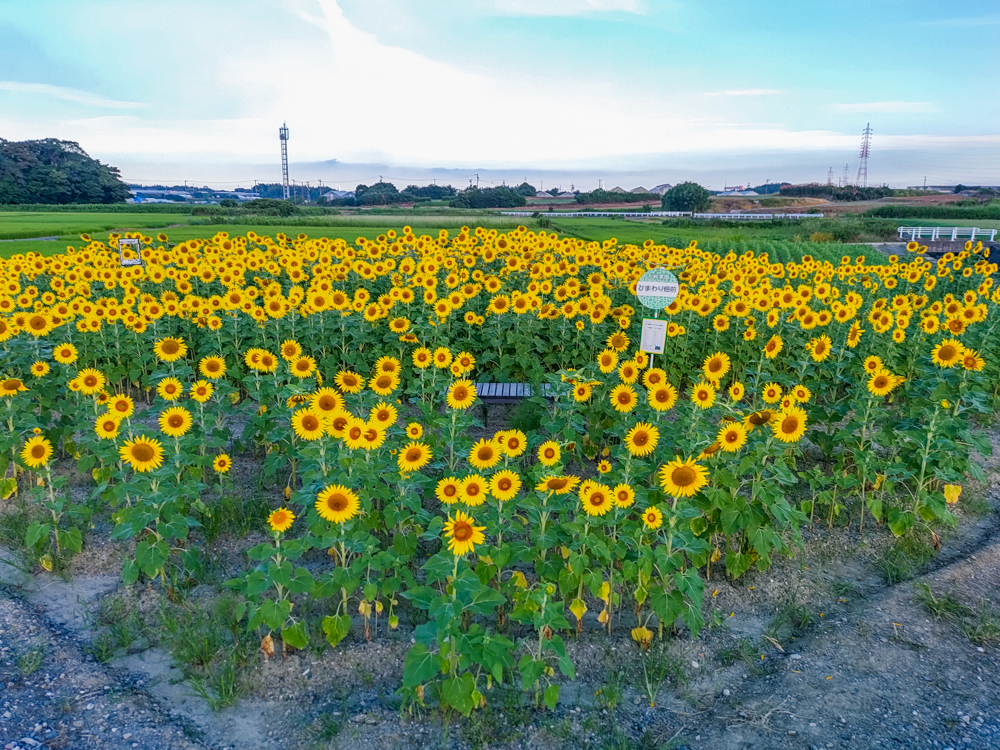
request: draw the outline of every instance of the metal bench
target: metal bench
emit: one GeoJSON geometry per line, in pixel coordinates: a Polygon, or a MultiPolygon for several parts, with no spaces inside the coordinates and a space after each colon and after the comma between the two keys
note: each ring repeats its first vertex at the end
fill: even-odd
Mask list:
{"type": "MultiPolygon", "coordinates": [[[[475,384],[477,397],[485,403],[515,403],[531,397],[534,393],[531,385],[523,383],[493,383],[483,382],[475,384]]],[[[544,383],[541,389],[543,397],[552,398],[550,384],[544,383]]]]}

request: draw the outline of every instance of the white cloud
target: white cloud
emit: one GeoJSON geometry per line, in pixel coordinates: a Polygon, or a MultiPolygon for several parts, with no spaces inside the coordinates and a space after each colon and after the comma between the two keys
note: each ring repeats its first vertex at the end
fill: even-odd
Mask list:
{"type": "Polygon", "coordinates": [[[759,96],[778,95],[781,91],[773,89],[739,89],[737,90],[728,90],[713,92],[706,92],[704,95],[708,97],[717,97],[721,96],[732,97],[759,96]]]}
{"type": "Polygon", "coordinates": [[[880,102],[858,103],[842,103],[833,105],[834,110],[841,113],[858,113],[862,114],[873,113],[902,114],[931,113],[937,111],[936,107],[928,102],[912,102],[897,100],[880,102]]]}
{"type": "Polygon", "coordinates": [[[53,97],[62,100],[82,104],[88,106],[109,109],[129,109],[140,108],[148,106],[142,103],[112,100],[84,91],[47,84],[10,81],[0,81],[0,91],[8,91],[18,93],[36,94],[53,97]]]}
{"type": "Polygon", "coordinates": [[[646,5],[640,0],[494,0],[495,9],[501,13],[513,15],[554,16],[572,16],[592,13],[613,12],[621,12],[637,14],[644,14],[646,5]]]}

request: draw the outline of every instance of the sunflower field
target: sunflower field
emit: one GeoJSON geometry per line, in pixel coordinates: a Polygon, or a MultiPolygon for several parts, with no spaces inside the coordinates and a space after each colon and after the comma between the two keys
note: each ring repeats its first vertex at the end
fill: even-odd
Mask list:
{"type": "Polygon", "coordinates": [[[771,261],[767,255],[576,240],[541,231],[464,229],[457,234],[417,235],[408,227],[368,240],[220,234],[179,243],[137,234],[143,264],[122,266],[115,234],[107,244],[88,238],[57,256],[20,255],[0,262],[0,469],[0,496],[29,504],[33,515],[22,542],[44,569],[59,567],[102,529],[124,550],[123,581],[173,593],[197,585],[220,498],[258,480],[272,504],[240,573],[225,584],[240,596],[239,620],[267,655],[404,630],[413,635],[399,691],[405,702],[472,712],[497,682],[517,684],[538,705],[556,706],[561,681],[575,677],[566,642],[585,629],[627,628],[639,649],[682,629],[697,637],[706,580],[764,569],[802,544],[800,528],[838,523],[938,539],[968,479],[986,479],[973,457],[991,449],[978,425],[993,412],[999,381],[994,327],[1000,318],[989,250],[977,245],[932,261],[914,244],[907,258],[771,261]],[[634,285],[652,267],[672,267],[682,283],[679,296],[660,314],[668,320],[666,351],[654,360],[637,348],[643,312],[634,285]],[[530,383],[530,420],[488,427],[477,384],[530,383]]]}

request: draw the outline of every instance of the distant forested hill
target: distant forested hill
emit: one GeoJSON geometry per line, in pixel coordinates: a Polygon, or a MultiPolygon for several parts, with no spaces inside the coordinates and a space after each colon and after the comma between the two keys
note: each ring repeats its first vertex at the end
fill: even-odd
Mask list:
{"type": "Polygon", "coordinates": [[[123,203],[129,196],[129,189],[120,179],[118,169],[101,163],[90,157],[77,143],[52,139],[18,142],[6,141],[0,137],[0,204],[102,204],[123,203]]]}

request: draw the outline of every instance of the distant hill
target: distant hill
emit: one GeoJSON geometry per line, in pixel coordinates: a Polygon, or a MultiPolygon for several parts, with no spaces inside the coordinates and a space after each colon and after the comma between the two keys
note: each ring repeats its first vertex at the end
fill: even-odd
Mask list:
{"type": "Polygon", "coordinates": [[[0,204],[103,204],[124,203],[130,196],[129,189],[120,178],[118,169],[91,158],[77,143],[52,139],[18,142],[0,139],[0,204]]]}

